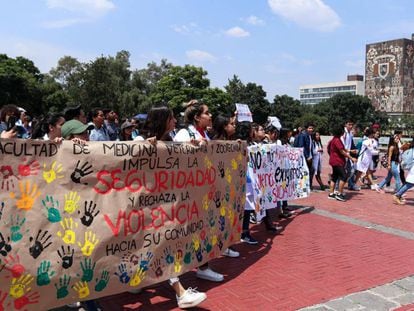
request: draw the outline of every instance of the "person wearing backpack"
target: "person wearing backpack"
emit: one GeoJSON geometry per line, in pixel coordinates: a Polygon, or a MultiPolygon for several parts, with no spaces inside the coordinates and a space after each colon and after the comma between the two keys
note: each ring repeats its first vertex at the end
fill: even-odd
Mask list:
{"type": "Polygon", "coordinates": [[[402,157],[402,161],[401,163],[402,167],[406,167],[408,169],[408,173],[405,179],[406,179],[406,183],[398,189],[398,191],[394,194],[393,199],[396,204],[400,204],[401,205],[405,204],[405,200],[403,198],[403,194],[414,186],[414,139],[413,139],[408,149],[403,153],[402,157]]]}

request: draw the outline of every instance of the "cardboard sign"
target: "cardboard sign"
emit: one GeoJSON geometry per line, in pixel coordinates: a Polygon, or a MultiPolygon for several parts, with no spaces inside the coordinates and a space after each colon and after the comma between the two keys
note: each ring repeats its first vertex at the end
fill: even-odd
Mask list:
{"type": "Polygon", "coordinates": [[[236,103],[237,121],[240,122],[246,121],[251,122],[253,122],[252,115],[248,105],[246,104],[244,104],[236,103]]]}

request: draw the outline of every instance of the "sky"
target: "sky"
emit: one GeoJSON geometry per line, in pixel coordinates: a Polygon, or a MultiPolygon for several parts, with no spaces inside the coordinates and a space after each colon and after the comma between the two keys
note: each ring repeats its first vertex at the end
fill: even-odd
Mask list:
{"type": "Polygon", "coordinates": [[[5,53],[10,57],[23,56],[31,59],[42,72],[47,72],[56,65],[61,56],[69,55],[83,62],[89,62],[100,56],[115,56],[118,51],[125,50],[130,52],[131,69],[143,69],[150,62],[154,61],[158,63],[164,58],[175,65],[189,64],[202,67],[207,71],[212,87],[223,88],[235,74],[245,83],[252,82],[262,86],[271,102],[275,95],[288,95],[298,99],[300,85],[345,81],[347,74],[365,74],[365,44],[403,38],[411,39],[414,28],[414,1],[408,0],[137,0],[0,0],[0,53],[5,53]]]}

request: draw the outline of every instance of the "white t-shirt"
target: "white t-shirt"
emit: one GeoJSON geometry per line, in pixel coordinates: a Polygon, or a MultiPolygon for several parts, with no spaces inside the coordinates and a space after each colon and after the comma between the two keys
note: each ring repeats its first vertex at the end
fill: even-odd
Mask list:
{"type": "MultiPolygon", "coordinates": [[[[197,130],[193,125],[190,125],[186,128],[180,129],[173,139],[176,142],[189,142],[193,139],[198,140],[203,138],[203,137],[197,130]]],[[[206,131],[204,131],[205,135],[205,139],[209,141],[210,139],[206,131]]]]}

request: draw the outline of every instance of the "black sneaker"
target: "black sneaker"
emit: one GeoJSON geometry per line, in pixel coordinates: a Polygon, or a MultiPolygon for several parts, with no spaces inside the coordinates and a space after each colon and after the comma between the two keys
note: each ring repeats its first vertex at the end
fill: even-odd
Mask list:
{"type": "Polygon", "coordinates": [[[251,237],[250,234],[242,234],[241,238],[241,242],[243,242],[247,243],[251,245],[255,245],[258,244],[258,241],[251,237]]]}
{"type": "Polygon", "coordinates": [[[334,193],[329,193],[328,195],[328,199],[336,199],[336,194],[334,193]]]}
{"type": "Polygon", "coordinates": [[[337,194],[335,197],[336,200],[344,202],[345,200],[346,202],[346,200],[343,194],[337,194]]]}

